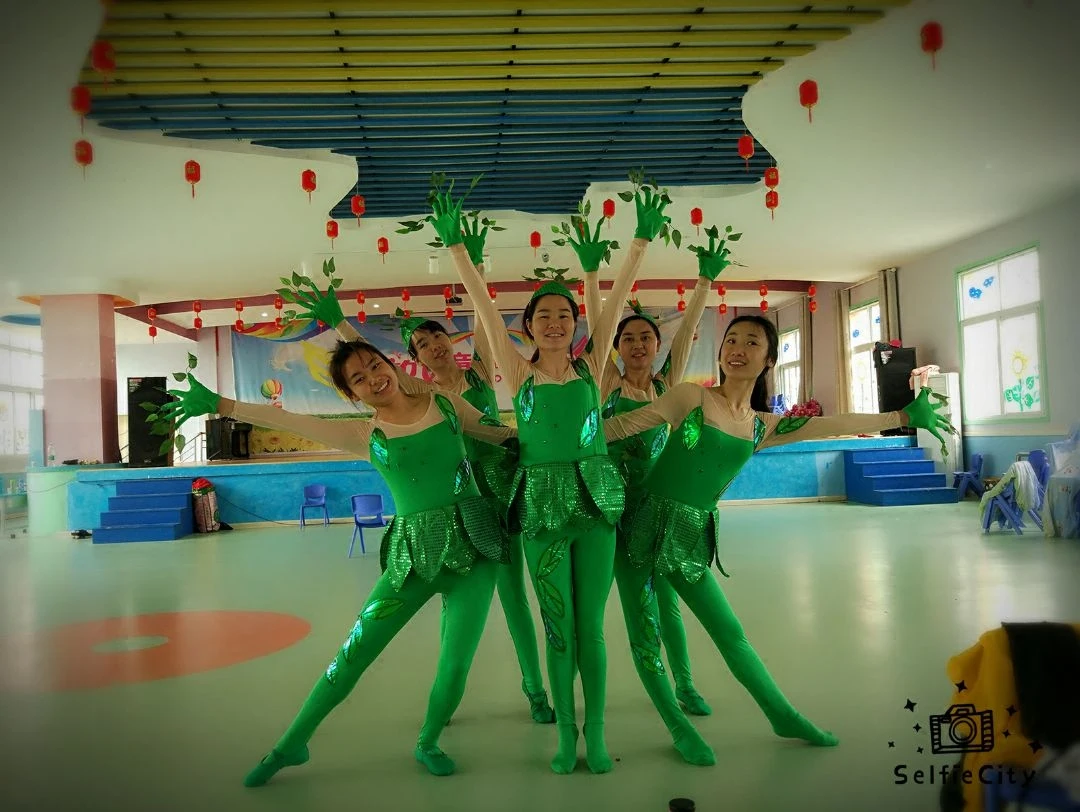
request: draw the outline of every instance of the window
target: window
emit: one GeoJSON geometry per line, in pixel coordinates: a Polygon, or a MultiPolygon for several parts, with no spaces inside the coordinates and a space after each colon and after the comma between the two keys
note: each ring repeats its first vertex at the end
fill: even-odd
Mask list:
{"type": "Polygon", "coordinates": [[[26,455],[29,451],[29,411],[43,407],[43,358],[41,340],[21,331],[0,331],[0,455],[26,455]]]}
{"type": "Polygon", "coordinates": [[[799,402],[799,396],[801,372],[800,347],[800,331],[796,329],[779,334],[779,352],[778,356],[776,392],[784,397],[785,406],[789,408],[799,402]]]}
{"type": "Polygon", "coordinates": [[[1040,350],[1041,328],[1039,264],[1037,250],[1029,249],[957,274],[961,340],[964,420],[980,420],[1017,417],[1038,417],[1044,415],[1040,381],[1040,350]]]}
{"type": "Polygon", "coordinates": [[[878,404],[876,374],[873,363],[873,350],[875,343],[881,340],[880,302],[874,301],[849,310],[849,338],[850,344],[849,369],[852,411],[859,413],[875,413],[879,411],[878,404]]]}

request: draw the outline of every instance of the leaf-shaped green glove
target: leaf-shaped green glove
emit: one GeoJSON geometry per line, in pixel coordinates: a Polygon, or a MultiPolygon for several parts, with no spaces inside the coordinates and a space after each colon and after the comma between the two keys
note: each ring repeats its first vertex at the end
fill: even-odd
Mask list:
{"type": "Polygon", "coordinates": [[[578,257],[584,271],[590,273],[598,271],[600,263],[608,254],[611,247],[611,241],[600,239],[600,233],[604,218],[598,218],[594,231],[590,229],[587,219],[579,216],[571,217],[573,227],[571,231],[576,231],[579,239],[575,240],[573,233],[567,238],[578,257]]]}
{"type": "Polygon", "coordinates": [[[209,390],[188,373],[185,377],[190,387],[189,391],[175,390],[169,390],[167,393],[179,399],[164,405],[159,411],[160,419],[171,420],[176,419],[175,428],[179,428],[188,418],[204,415],[217,413],[221,396],[209,390]]]}
{"type": "Polygon", "coordinates": [[[670,217],[666,216],[663,212],[667,205],[663,194],[648,187],[644,187],[635,194],[635,202],[637,218],[637,225],[634,237],[651,241],[659,234],[665,224],[670,223],[670,217]]]}
{"type": "Polygon", "coordinates": [[[432,198],[432,206],[433,214],[425,218],[432,226],[445,246],[449,246],[460,244],[464,241],[461,224],[463,199],[454,202],[451,195],[452,189],[452,183],[447,192],[435,194],[432,198]]]}
{"type": "Polygon", "coordinates": [[[728,259],[730,251],[725,244],[726,240],[720,240],[718,245],[716,230],[710,230],[709,235],[709,247],[697,246],[690,246],[690,250],[696,254],[698,258],[699,275],[707,278],[714,282],[721,272],[732,263],[728,259]]]}
{"type": "Polygon", "coordinates": [[[916,399],[901,410],[908,416],[908,426],[927,430],[941,442],[942,457],[947,458],[947,449],[945,441],[940,432],[944,431],[950,434],[958,434],[957,430],[946,417],[938,413],[948,402],[947,398],[928,387],[923,387],[916,399]],[[938,403],[931,403],[931,397],[936,399],[938,403]]]}
{"type": "Polygon", "coordinates": [[[471,222],[471,228],[468,220],[465,221],[463,229],[463,242],[474,265],[478,266],[483,263],[486,238],[489,230],[487,226],[481,227],[479,216],[473,215],[471,222]]]}
{"type": "Polygon", "coordinates": [[[337,328],[345,319],[340,303],[336,295],[336,287],[330,286],[324,294],[309,277],[301,277],[300,285],[310,288],[310,292],[302,289],[298,286],[294,291],[284,287],[276,292],[287,300],[295,303],[298,307],[296,318],[315,320],[323,323],[332,328],[337,328]]]}

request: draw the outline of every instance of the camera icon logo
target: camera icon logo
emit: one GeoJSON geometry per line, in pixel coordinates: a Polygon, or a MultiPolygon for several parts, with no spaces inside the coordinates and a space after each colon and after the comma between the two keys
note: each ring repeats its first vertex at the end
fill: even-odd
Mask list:
{"type": "Polygon", "coordinates": [[[944,714],[930,716],[929,720],[932,754],[948,754],[990,752],[994,747],[994,734],[993,713],[989,710],[978,710],[972,704],[957,704],[949,707],[944,714]]]}

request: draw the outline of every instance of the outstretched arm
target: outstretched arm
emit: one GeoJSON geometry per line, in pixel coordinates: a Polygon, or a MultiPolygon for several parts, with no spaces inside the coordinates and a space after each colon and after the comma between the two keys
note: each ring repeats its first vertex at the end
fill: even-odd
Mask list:
{"type": "Polygon", "coordinates": [[[495,381],[494,366],[495,362],[487,331],[481,319],[475,317],[473,336],[473,355],[471,363],[471,367],[480,377],[484,382],[493,387],[495,381]]]}
{"type": "Polygon", "coordinates": [[[670,351],[670,366],[663,379],[669,388],[681,381],[684,375],[692,349],[695,334],[699,323],[705,310],[708,295],[711,290],[711,281],[708,277],[700,276],[673,340],[670,351]]]}
{"type": "Polygon", "coordinates": [[[587,332],[591,336],[598,317],[603,307],[599,281],[599,271],[585,274],[584,289],[585,312],[587,332]]]}
{"type": "Polygon", "coordinates": [[[681,383],[671,389],[656,400],[645,406],[613,417],[603,421],[604,438],[609,442],[619,441],[666,423],[677,427],[696,408],[702,406],[704,389],[697,384],[681,383]]]}

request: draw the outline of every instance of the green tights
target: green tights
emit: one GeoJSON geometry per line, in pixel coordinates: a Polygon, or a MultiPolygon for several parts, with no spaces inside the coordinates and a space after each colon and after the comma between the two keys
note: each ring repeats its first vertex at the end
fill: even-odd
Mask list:
{"type": "MultiPolygon", "coordinates": [[[[776,684],[758,655],[748,641],[741,625],[712,573],[707,571],[695,584],[675,573],[667,576],[667,581],[709,634],[735,678],[744,686],[769,720],[775,733],[781,737],[801,739],[818,746],[833,746],[839,742],[832,733],[820,730],[795,709],[776,684]]],[[[624,573],[625,588],[620,584],[625,613],[633,595],[642,595],[648,591],[654,573],[650,567],[629,567],[624,573]]],[[[655,680],[652,689],[643,676],[646,687],[654,701],[655,680]]],[[[640,675],[644,669],[636,655],[635,661],[640,675]]],[[[662,716],[671,712],[656,705],[662,716]]],[[[645,650],[644,655],[659,651],[655,645],[652,650],[645,650]]],[[[658,654],[652,654],[659,663],[658,654]]]]}
{"type": "Polygon", "coordinates": [[[429,699],[427,712],[415,751],[416,758],[435,775],[450,775],[455,765],[438,747],[439,736],[463,697],[467,677],[484,628],[492,599],[499,564],[480,558],[466,576],[443,569],[430,584],[410,573],[400,591],[395,590],[387,573],[378,580],[336,657],[320,677],[293,722],[271,751],[245,778],[245,785],[250,787],[264,784],[283,767],[304,764],[308,759],[307,744],[318,726],[340,702],[347,697],[363,673],[404,626],[436,594],[443,593],[445,600],[446,627],[439,656],[436,676],[429,699]]]}
{"type": "Polygon", "coordinates": [[[585,528],[568,530],[565,535],[543,534],[524,541],[525,556],[540,606],[546,641],[546,660],[558,732],[558,750],[550,765],[556,773],[569,774],[577,764],[577,731],[574,689],[575,673],[580,671],[585,710],[584,732],[588,767],[595,773],[609,772],[612,766],[604,735],[607,660],[603,629],[605,609],[613,580],[615,530],[610,524],[596,522],[585,528]]]}
{"type": "MultiPolygon", "coordinates": [[[[672,637],[681,642],[681,654],[686,659],[686,640],[674,590],[666,580],[645,571],[646,579],[641,579],[642,570],[632,566],[621,533],[616,547],[614,573],[631,648],[632,660],[642,683],[672,737],[675,748],[688,763],[704,766],[715,765],[715,754],[683,712],[668,680],[660,655],[661,639],[667,651],[674,672],[679,643],[672,647],[672,637]],[[658,599],[661,582],[670,591],[669,608],[674,607],[677,635],[671,634],[665,625],[663,608],[658,599]]],[[[684,658],[685,674],[689,675],[689,662],[684,658]]]]}

